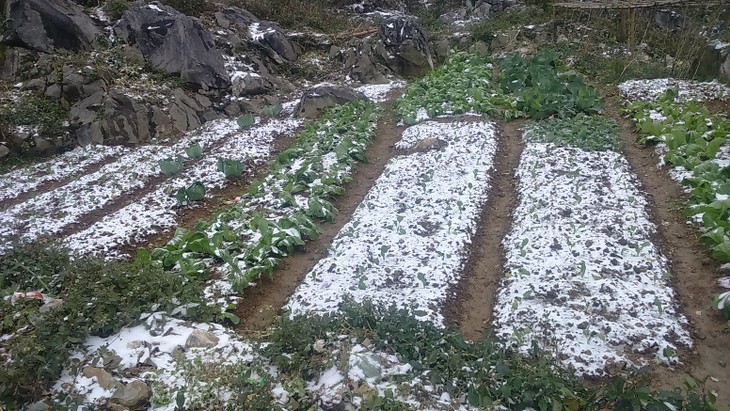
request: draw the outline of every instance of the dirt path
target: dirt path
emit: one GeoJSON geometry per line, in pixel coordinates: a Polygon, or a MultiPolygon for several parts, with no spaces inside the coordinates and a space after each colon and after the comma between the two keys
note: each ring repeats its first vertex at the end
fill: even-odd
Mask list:
{"type": "Polygon", "coordinates": [[[453,298],[445,309],[446,324],[459,327],[466,338],[472,340],[478,339],[482,335],[491,319],[496,292],[503,274],[504,256],[501,244],[511,225],[512,213],[517,201],[515,174],[523,147],[520,129],[524,121],[513,121],[508,123],[500,123],[498,146],[488,201],[482,211],[480,222],[475,235],[470,256],[466,264],[463,279],[452,291],[453,298]]]}
{"type": "Polygon", "coordinates": [[[625,146],[624,154],[641,181],[651,206],[649,210],[658,229],[657,244],[664,255],[670,260],[675,288],[685,314],[693,326],[694,348],[691,352],[679,353],[685,364],[678,370],[672,370],[662,366],[654,368],[655,386],[665,388],[682,386],[685,378],[690,375],[701,379],[708,375],[707,387],[719,394],[717,405],[719,409],[730,409],[730,369],[726,368],[730,357],[730,335],[727,328],[727,323],[711,305],[711,296],[721,291],[715,282],[718,265],[698,242],[699,231],[686,223],[687,219],[681,212],[681,207],[686,201],[686,196],[679,184],[670,178],[666,170],[657,169],[658,158],[652,149],[639,146],[636,141],[633,123],[620,115],[619,103],[611,100],[607,105],[606,114],[619,122],[625,146]]]}
{"type": "Polygon", "coordinates": [[[396,126],[397,120],[392,111],[388,110],[379,122],[376,138],[366,152],[368,163],[358,165],[353,171],[352,180],[346,187],[346,194],[333,202],[338,211],[335,224],[322,224],[322,235],[318,239],[308,243],[302,252],[285,258],[275,270],[272,277],[263,277],[255,286],[247,290],[238,306],[236,314],[242,319],[237,329],[244,334],[264,330],[270,326],[282,307],[306,275],[320,259],[327,255],[327,246],[348,221],[377,179],[382,173],[388,161],[395,153],[393,146],[399,139],[404,128],[396,126]]]}

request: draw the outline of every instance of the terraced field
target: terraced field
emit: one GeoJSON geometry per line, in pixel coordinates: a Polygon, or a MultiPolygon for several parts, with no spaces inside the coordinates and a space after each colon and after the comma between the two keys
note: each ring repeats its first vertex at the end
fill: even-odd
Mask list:
{"type": "MultiPolygon", "coordinates": [[[[74,354],[46,377],[49,397],[66,404],[117,405],[128,386],[144,384],[150,392],[139,405],[156,409],[346,409],[630,409],[612,394],[636,389],[638,409],[709,409],[730,407],[727,332],[730,281],[714,272],[730,261],[727,119],[674,99],[702,86],[690,83],[654,83],[641,92],[644,83],[624,84],[628,117],[551,54],[490,60],[456,53],[444,66],[400,91],[399,86],[365,89],[375,102],[355,102],[332,109],[320,119],[306,124],[286,112],[241,129],[235,120],[217,122],[168,146],[79,149],[47,162],[0,176],[0,252],[13,257],[22,243],[57,240],[78,258],[95,253],[109,259],[131,259],[196,285],[200,295],[145,305],[131,323],[117,323],[67,346],[74,354]],[[626,382],[614,391],[583,386],[585,379],[601,383],[641,366],[649,366],[653,389],[679,386],[684,376],[693,375],[691,392],[653,392],[626,382]],[[685,186],[696,227],[665,199],[684,200],[672,176],[685,186]],[[637,137],[657,143],[657,151],[637,145],[637,137]],[[223,162],[238,167],[236,179],[227,174],[223,162]],[[471,341],[443,328],[459,328],[471,341]],[[714,261],[696,238],[707,244],[714,261]]],[[[35,312],[51,312],[74,300],[63,279],[53,274],[36,282],[5,278],[3,316],[17,316],[3,330],[0,355],[8,365],[23,366],[21,347],[47,318],[35,312]],[[29,294],[42,280],[51,281],[37,294],[29,294]]],[[[28,394],[20,384],[2,391],[28,394]]],[[[717,86],[703,86],[711,99],[717,86]]]]}

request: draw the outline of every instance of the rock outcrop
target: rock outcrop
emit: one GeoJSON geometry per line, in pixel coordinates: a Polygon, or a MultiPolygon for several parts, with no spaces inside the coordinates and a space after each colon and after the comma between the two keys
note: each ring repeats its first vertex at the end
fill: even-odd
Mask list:
{"type": "Polygon", "coordinates": [[[49,53],[57,49],[76,50],[89,50],[94,42],[99,31],[92,20],[86,15],[80,6],[69,0],[10,0],[8,5],[7,26],[0,40],[7,45],[21,47],[37,51],[49,53]]]}
{"type": "Polygon", "coordinates": [[[295,109],[296,116],[304,118],[316,118],[327,108],[342,104],[356,100],[369,100],[364,94],[346,86],[330,85],[320,85],[306,91],[295,109]]]}
{"type": "Polygon", "coordinates": [[[415,17],[407,16],[393,16],[383,21],[379,27],[379,36],[389,54],[386,64],[398,74],[408,77],[421,76],[433,68],[433,63],[426,34],[415,17]]]}
{"type": "Polygon", "coordinates": [[[230,78],[224,67],[224,59],[220,51],[216,48],[212,38],[200,22],[158,2],[147,3],[137,0],[131,9],[125,12],[121,20],[115,28],[116,35],[123,41],[137,49],[152,68],[179,76],[186,82],[208,89],[227,89],[230,85],[230,78]]]}

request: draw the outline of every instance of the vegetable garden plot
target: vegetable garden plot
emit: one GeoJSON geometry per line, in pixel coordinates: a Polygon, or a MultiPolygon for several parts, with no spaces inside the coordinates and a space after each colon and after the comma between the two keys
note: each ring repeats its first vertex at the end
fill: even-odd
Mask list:
{"type": "MultiPolygon", "coordinates": [[[[669,89],[656,102],[636,101],[628,104],[627,111],[631,114],[643,141],[656,144],[656,151],[660,159],[659,166],[670,165],[668,172],[671,178],[681,183],[684,189],[689,195],[689,203],[686,214],[699,224],[704,232],[699,240],[711,248],[712,256],[721,263],[730,263],[730,146],[727,141],[730,136],[730,121],[723,116],[712,114],[706,106],[695,101],[683,102],[680,96],[681,90],[669,89]]],[[[716,296],[715,304],[719,309],[730,315],[730,294],[723,293],[716,296]]]]}
{"type": "Polygon", "coordinates": [[[404,150],[416,150],[411,154],[398,156],[392,159],[352,217],[335,238],[328,257],[318,263],[292,296],[287,306],[293,314],[334,312],[348,296],[359,302],[368,299],[378,304],[398,304],[412,309],[418,318],[430,320],[439,325],[443,323],[443,316],[438,307],[445,302],[447,289],[458,280],[490,182],[489,172],[492,166],[495,152],[495,126],[490,123],[448,123],[427,122],[407,129],[395,147],[404,150]]]}
{"type": "Polygon", "coordinates": [[[514,212],[513,228],[502,243],[506,253],[505,277],[502,281],[495,306],[494,326],[500,336],[511,341],[523,351],[527,351],[533,342],[547,348],[554,347],[562,364],[573,366],[580,375],[605,375],[605,369],[617,363],[643,364],[653,356],[666,362],[677,362],[675,351],[678,347],[691,345],[686,319],[677,311],[674,291],[670,288],[667,261],[650,240],[656,229],[647,217],[646,200],[637,187],[638,182],[622,155],[612,151],[587,151],[574,147],[560,147],[552,143],[527,142],[518,170],[520,201],[514,212]]]}
{"type": "Polygon", "coordinates": [[[102,162],[107,159],[125,154],[129,152],[128,148],[117,146],[92,146],[84,148],[80,147],[49,160],[30,167],[17,169],[0,176],[0,202],[15,198],[22,194],[31,192],[47,182],[58,181],[76,175],[85,168],[102,162]]]}
{"type": "Polygon", "coordinates": [[[183,154],[192,145],[197,144],[206,148],[227,138],[238,128],[234,121],[217,121],[203,130],[187,136],[173,146],[144,146],[121,157],[115,162],[105,165],[96,172],[84,176],[64,186],[25,201],[0,213],[0,254],[11,245],[13,236],[25,242],[32,241],[44,235],[56,234],[70,224],[80,221],[85,215],[111,204],[135,190],[145,187],[152,178],[159,175],[161,167],[158,162],[167,158],[178,157],[180,166],[184,167],[183,154]]]}
{"type": "Polygon", "coordinates": [[[376,125],[379,117],[375,104],[358,101],[330,109],[323,117],[305,127],[291,147],[271,161],[266,175],[259,181],[254,181],[249,190],[236,205],[221,211],[206,221],[201,221],[191,230],[179,228],[171,241],[166,246],[153,250],[152,257],[162,262],[165,267],[171,269],[177,267],[187,273],[197,273],[212,268],[221,268],[226,274],[236,292],[243,293],[246,288],[265,274],[272,275],[274,267],[285,257],[320,233],[317,220],[334,220],[337,211],[328,199],[344,193],[344,184],[349,181],[352,167],[359,161],[366,161],[365,150],[375,136],[376,125]]]}
{"type": "Polygon", "coordinates": [[[302,124],[301,120],[291,119],[280,120],[274,119],[263,125],[236,133],[222,145],[206,155],[201,161],[135,202],[104,218],[88,228],[65,239],[64,244],[70,249],[81,254],[102,252],[107,256],[117,256],[121,246],[141,241],[145,238],[176,225],[179,202],[175,195],[179,189],[188,187],[196,183],[202,183],[206,190],[222,188],[229,182],[224,172],[220,171],[218,165],[219,159],[239,161],[242,165],[241,174],[248,174],[252,171],[250,162],[262,163],[270,156],[275,138],[277,134],[289,134],[302,124]]]}

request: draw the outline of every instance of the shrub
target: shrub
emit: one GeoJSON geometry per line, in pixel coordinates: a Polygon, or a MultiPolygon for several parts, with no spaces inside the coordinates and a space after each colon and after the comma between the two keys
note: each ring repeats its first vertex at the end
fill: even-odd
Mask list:
{"type": "Polygon", "coordinates": [[[125,11],[129,8],[129,0],[108,0],[105,4],[103,9],[107,16],[113,21],[120,19],[125,11]]]}

